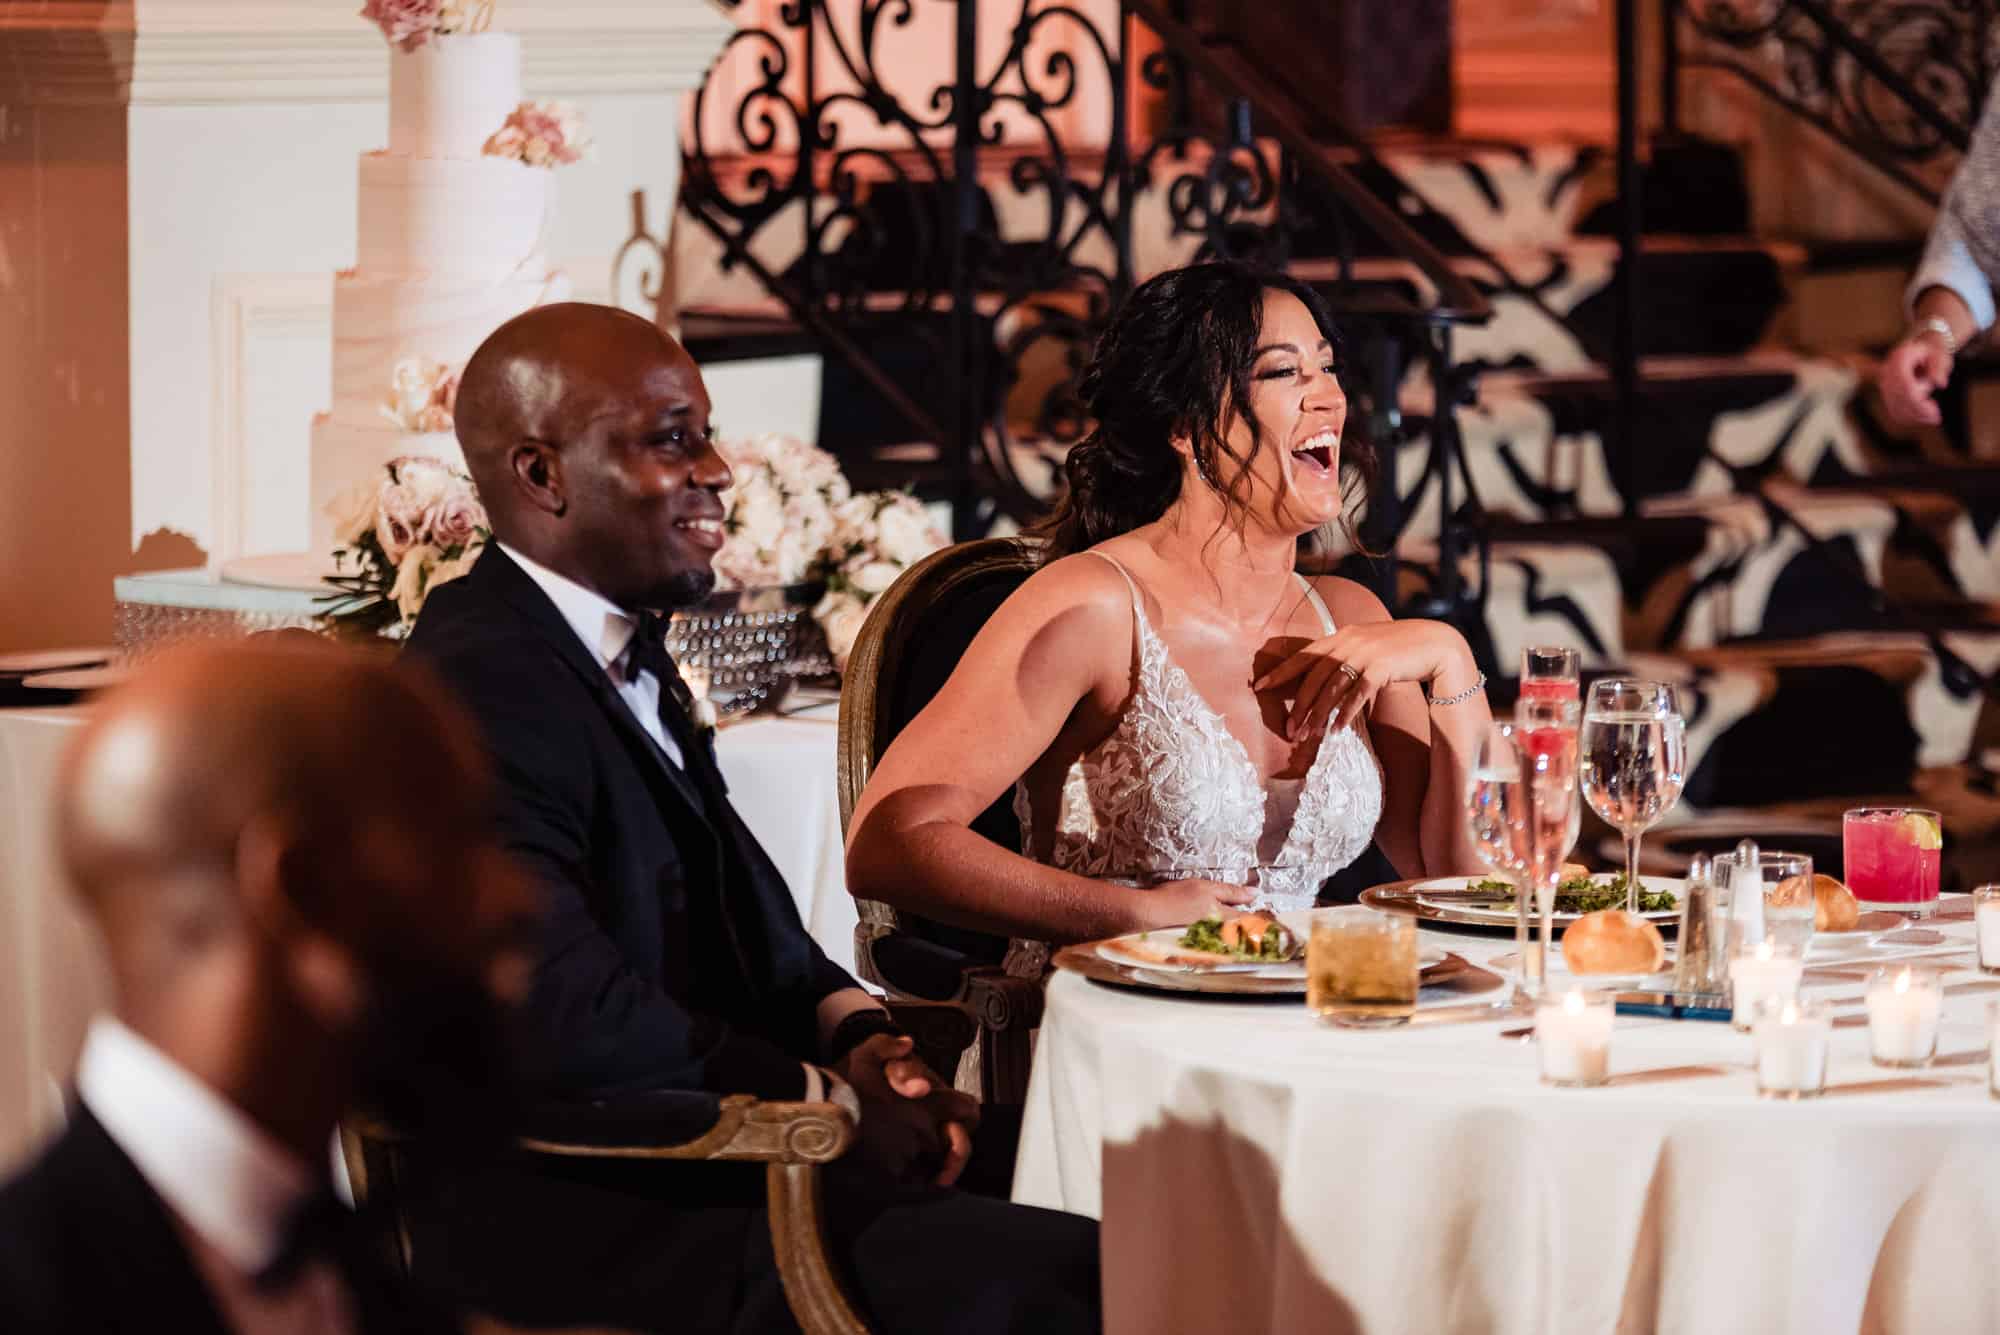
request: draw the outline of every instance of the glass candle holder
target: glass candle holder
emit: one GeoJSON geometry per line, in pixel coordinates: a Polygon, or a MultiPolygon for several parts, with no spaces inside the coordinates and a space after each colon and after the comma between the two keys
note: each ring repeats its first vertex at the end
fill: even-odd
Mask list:
{"type": "Polygon", "coordinates": [[[1536,1004],[1535,1035],[1542,1081],[1560,1087],[1590,1087],[1604,1084],[1609,1076],[1609,1052],[1615,1013],[1614,994],[1571,989],[1559,995],[1547,995],[1536,1004]]]}
{"type": "Polygon", "coordinates": [[[1732,1000],[1732,1026],[1740,1031],[1749,1031],[1761,1004],[1770,999],[1787,1000],[1796,998],[1803,975],[1803,956],[1796,947],[1768,936],[1752,945],[1745,947],[1732,957],[1729,968],[1732,1000]]]}
{"type": "Polygon", "coordinates": [[[1877,970],[1866,992],[1872,1058],[1877,1065],[1894,1068],[1913,1068],[1927,1066],[1935,1055],[1943,1000],[1942,979],[1936,972],[1907,966],[1890,966],[1877,970]]]}
{"type": "Polygon", "coordinates": [[[1314,914],[1307,945],[1308,1007],[1322,1019],[1353,1027],[1377,1027],[1404,1023],[1415,1010],[1419,983],[1417,932],[1415,919],[1352,906],[1314,914]]]}
{"type": "Polygon", "coordinates": [[[1757,1055],[1757,1084],[1762,1097],[1791,1100],[1816,1096],[1824,1091],[1832,1026],[1830,1009],[1822,1003],[1805,1002],[1796,997],[1768,998],[1758,1008],[1752,1026],[1757,1055]]]}
{"type": "Polygon", "coordinates": [[[1978,964],[1981,972],[1987,974],[2000,974],[2000,884],[1983,884],[1972,891],[1973,911],[1978,951],[1978,964]]]}

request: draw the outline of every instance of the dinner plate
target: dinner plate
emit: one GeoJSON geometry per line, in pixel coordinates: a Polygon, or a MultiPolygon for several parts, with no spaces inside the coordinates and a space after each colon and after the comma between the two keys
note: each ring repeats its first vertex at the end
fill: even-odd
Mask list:
{"type": "MultiPolygon", "coordinates": [[[[1474,920],[1510,926],[1516,921],[1514,907],[1490,908],[1457,897],[1479,882],[1495,878],[1461,876],[1441,878],[1420,882],[1410,888],[1418,902],[1432,908],[1453,910],[1474,920]]],[[[1649,892],[1667,892],[1679,895],[1683,882],[1679,877],[1641,876],[1642,885],[1649,892]]],[[[1676,909],[1648,911],[1641,915],[1656,923],[1677,922],[1680,910],[1676,909]]],[[[1583,915],[1556,911],[1551,920],[1558,926],[1573,922],[1583,915]]],[[[1609,877],[1599,877],[1599,881],[1608,881],[1609,877]]]]}
{"type": "Polygon", "coordinates": [[[20,677],[28,674],[88,668],[109,663],[117,651],[107,648],[72,648],[64,649],[18,652],[0,654],[0,677],[20,677]]]}
{"type": "MultiPolygon", "coordinates": [[[[1302,985],[1307,977],[1304,955],[1289,962],[1192,958],[1179,942],[1186,928],[1168,928],[1130,934],[1097,943],[1096,954],[1113,963],[1153,973],[1218,975],[1235,974],[1295,982],[1302,985]]],[[[1446,951],[1420,942],[1418,964],[1421,970],[1444,962],[1446,951]]],[[[1309,934],[1309,921],[1286,921],[1290,919],[1309,919],[1309,912],[1300,915],[1284,914],[1278,916],[1303,944],[1309,934]]]]}

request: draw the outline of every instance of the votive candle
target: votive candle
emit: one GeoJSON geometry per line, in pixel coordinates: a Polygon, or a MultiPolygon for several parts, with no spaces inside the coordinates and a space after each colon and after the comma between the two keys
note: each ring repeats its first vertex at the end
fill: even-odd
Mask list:
{"type": "Polygon", "coordinates": [[[1752,1027],[1757,1051],[1757,1079],[1759,1093],[1765,1097],[1792,1099],[1815,1096],[1824,1090],[1830,1043],[1831,1017],[1825,1005],[1811,1004],[1793,997],[1767,1000],[1759,1009],[1752,1027]]]}
{"type": "Polygon", "coordinates": [[[1803,960],[1795,950],[1782,945],[1768,936],[1732,959],[1730,965],[1733,1009],[1732,1026],[1741,1031],[1749,1031],[1760,1005],[1768,999],[1786,1000],[1796,997],[1803,976],[1803,960]]]}
{"type": "Polygon", "coordinates": [[[1867,990],[1866,997],[1873,1060],[1879,1065],[1900,1068],[1927,1066],[1935,1054],[1942,1003],[1942,984],[1938,974],[1906,967],[1880,969],[1867,990]]]}
{"type": "Polygon", "coordinates": [[[1609,1051],[1615,1011],[1612,995],[1571,989],[1558,998],[1549,997],[1537,1005],[1535,1031],[1542,1079],[1549,1084],[1565,1087],[1601,1086],[1608,1079],[1609,1051]]]}
{"type": "Polygon", "coordinates": [[[1972,894],[1978,951],[1978,962],[1981,972],[1988,974],[2000,974],[2000,884],[1989,884],[1976,887],[1972,894]]]}

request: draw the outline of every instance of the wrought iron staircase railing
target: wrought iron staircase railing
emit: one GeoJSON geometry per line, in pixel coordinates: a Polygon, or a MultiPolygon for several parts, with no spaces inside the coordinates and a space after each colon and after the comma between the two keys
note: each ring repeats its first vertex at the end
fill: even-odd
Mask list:
{"type": "Polygon", "coordinates": [[[2000,9],[1995,0],[1664,0],[1660,118],[1670,135],[1680,132],[1681,70],[1706,69],[1724,72],[1821,131],[1919,197],[1935,205],[1948,172],[1969,143],[2000,57],[1992,45],[2000,9]]]}
{"type": "Polygon", "coordinates": [[[1365,534],[1374,549],[1389,552],[1422,487],[1463,485],[1462,500],[1448,505],[1435,612],[1471,614],[1456,562],[1471,540],[1458,520],[1478,507],[1458,446],[1454,408],[1471,395],[1471,372],[1452,358],[1451,329],[1490,316],[1488,296],[1346,166],[1366,143],[1322,144],[1228,52],[1211,49],[1158,0],[1120,0],[1111,23],[1066,0],[985,0],[1013,13],[1003,51],[983,50],[979,0],[783,0],[767,23],[740,27],[697,94],[683,129],[682,213],[718,243],[723,268],[753,274],[758,289],[882,399],[895,434],[941,447],[935,490],[951,499],[959,537],[983,532],[999,512],[1023,520],[1045,502],[1051,467],[1087,427],[1076,384],[1092,343],[1122,295],[1151,270],[1197,256],[1234,255],[1283,264],[1299,259],[1294,242],[1314,228],[1336,240],[1313,274],[1353,342],[1354,392],[1386,457],[1419,435],[1401,416],[1399,393],[1412,357],[1428,368],[1437,405],[1421,437],[1431,447],[1419,492],[1398,496],[1389,466],[1371,498],[1365,534]],[[953,52],[949,69],[913,71],[894,59],[894,37],[930,15],[950,16],[953,52]],[[1357,238],[1403,262],[1388,279],[1356,264],[1357,238]],[[1087,106],[1103,107],[1102,136],[1080,147],[1072,121],[1087,106]],[[1147,213],[1159,226],[1141,237],[1134,221],[1147,213]],[[1195,106],[1223,108],[1204,123],[1195,106]],[[1195,80],[1213,97],[1187,96],[1195,80]]]}

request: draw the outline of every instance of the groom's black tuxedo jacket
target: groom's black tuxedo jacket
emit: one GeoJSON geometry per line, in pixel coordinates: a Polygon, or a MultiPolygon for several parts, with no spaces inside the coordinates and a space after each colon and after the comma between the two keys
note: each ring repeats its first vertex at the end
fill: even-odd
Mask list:
{"type": "Polygon", "coordinates": [[[511,557],[490,544],[469,573],[430,594],[406,651],[427,662],[472,713],[490,751],[499,787],[499,829],[506,845],[540,881],[548,900],[541,961],[524,1013],[531,1093],[547,1099],[602,1099],[664,1087],[798,1099],[806,1086],[800,1062],[817,1056],[816,1006],[823,996],[856,985],[808,936],[781,875],[731,807],[707,738],[678,767],[659,749],[549,597],[511,557]]]}

